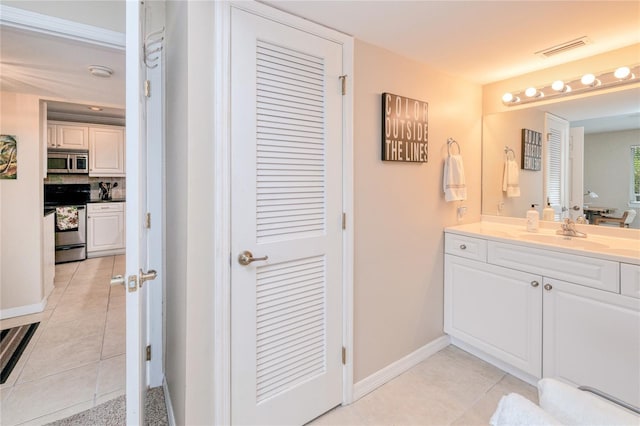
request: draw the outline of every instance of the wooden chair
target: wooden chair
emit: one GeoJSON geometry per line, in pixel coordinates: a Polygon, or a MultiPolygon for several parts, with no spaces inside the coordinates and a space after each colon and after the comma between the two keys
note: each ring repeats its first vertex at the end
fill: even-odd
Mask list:
{"type": "Polygon", "coordinates": [[[619,224],[619,227],[624,227],[628,228],[635,218],[637,212],[634,210],[628,210],[623,213],[622,217],[617,218],[615,217],[602,216],[594,218],[594,224],[599,225],[605,223],[615,223],[619,224]]]}

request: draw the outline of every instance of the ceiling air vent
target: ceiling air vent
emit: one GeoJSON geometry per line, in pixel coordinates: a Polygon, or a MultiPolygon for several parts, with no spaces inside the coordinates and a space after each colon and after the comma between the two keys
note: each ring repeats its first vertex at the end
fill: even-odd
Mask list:
{"type": "Polygon", "coordinates": [[[546,58],[580,47],[584,46],[592,42],[585,36],[579,38],[545,49],[544,49],[534,53],[540,56],[546,58]]]}

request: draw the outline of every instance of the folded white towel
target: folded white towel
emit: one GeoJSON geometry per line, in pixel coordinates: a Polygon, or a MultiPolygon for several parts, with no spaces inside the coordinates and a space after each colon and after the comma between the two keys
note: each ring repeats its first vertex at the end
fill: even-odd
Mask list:
{"type": "Polygon", "coordinates": [[[511,393],[502,397],[495,412],[488,423],[493,426],[531,426],[558,425],[562,424],[541,408],[529,400],[516,393],[511,393]]]}
{"type": "Polygon", "coordinates": [[[513,159],[507,159],[504,165],[503,188],[506,193],[507,197],[511,198],[520,196],[519,177],[519,168],[517,162],[513,159]]]}
{"type": "Polygon", "coordinates": [[[467,194],[464,170],[463,161],[461,155],[449,155],[445,161],[443,181],[443,188],[445,195],[445,200],[448,201],[467,200],[467,194]]]}

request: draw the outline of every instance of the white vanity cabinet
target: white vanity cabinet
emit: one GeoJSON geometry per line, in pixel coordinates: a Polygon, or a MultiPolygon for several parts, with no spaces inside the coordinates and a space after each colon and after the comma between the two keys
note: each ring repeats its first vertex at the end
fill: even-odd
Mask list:
{"type": "Polygon", "coordinates": [[[459,257],[455,255],[445,255],[445,308],[444,331],[449,334],[535,377],[541,377],[542,322],[542,300],[540,289],[542,280],[541,276],[459,257]]]}
{"type": "Polygon", "coordinates": [[[544,278],[543,303],[544,308],[543,321],[543,376],[563,379],[577,385],[591,386],[617,397],[636,406],[640,406],[640,314],[638,308],[639,300],[554,279],[544,278]]]}
{"type": "Polygon", "coordinates": [[[634,405],[640,406],[640,295],[633,297],[640,282],[640,266],[599,258],[595,252],[586,256],[524,244],[515,244],[446,232],[445,236],[444,331],[452,337],[453,343],[529,382],[533,382],[542,377],[555,377],[580,385],[593,386],[634,405]],[[486,259],[468,251],[483,253],[486,244],[486,259]]]}
{"type": "Polygon", "coordinates": [[[113,202],[109,203],[91,203],[87,205],[87,257],[96,257],[124,253],[126,237],[125,230],[125,203],[121,202],[113,202]]]}

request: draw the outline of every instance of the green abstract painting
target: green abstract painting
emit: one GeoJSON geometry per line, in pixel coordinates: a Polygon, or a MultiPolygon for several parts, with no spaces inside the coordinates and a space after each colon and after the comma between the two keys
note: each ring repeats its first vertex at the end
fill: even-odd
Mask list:
{"type": "Polygon", "coordinates": [[[15,136],[5,135],[0,135],[0,179],[17,179],[17,142],[15,136]]]}

